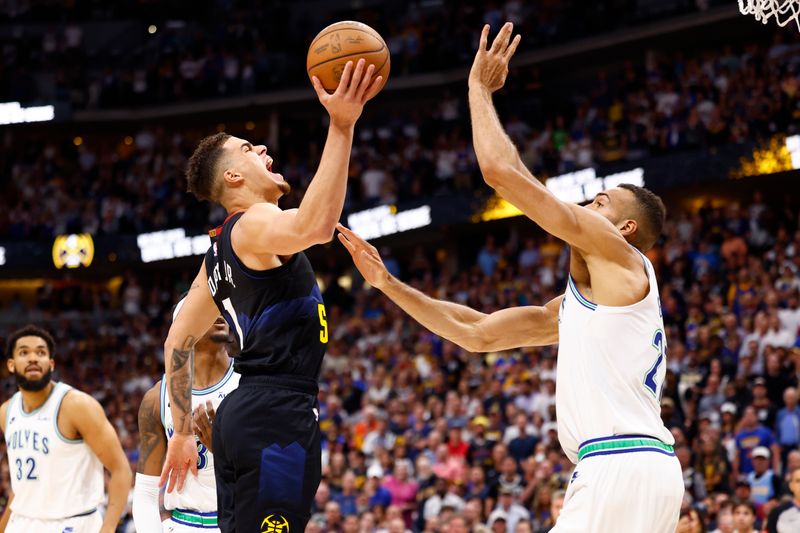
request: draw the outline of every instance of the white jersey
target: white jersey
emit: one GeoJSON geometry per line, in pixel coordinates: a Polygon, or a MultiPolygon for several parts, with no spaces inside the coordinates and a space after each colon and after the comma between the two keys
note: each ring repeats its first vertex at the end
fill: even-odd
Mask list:
{"type": "Polygon", "coordinates": [[[73,387],[56,381],[49,397],[41,407],[27,414],[23,409],[21,392],[12,395],[7,409],[4,432],[8,456],[12,489],[15,495],[11,506],[12,514],[37,519],[59,520],[91,512],[102,502],[104,494],[103,466],[95,454],[82,439],[67,439],[58,430],[58,415],[63,398],[73,387]]]}
{"type": "Polygon", "coordinates": [[[660,398],[666,371],[666,341],[656,278],[650,261],[642,254],[649,281],[649,291],[643,300],[629,306],[611,307],[592,303],[580,294],[571,276],[559,313],[559,345],[557,371],[556,404],[559,442],[573,463],[578,463],[580,445],[590,440],[620,435],[643,435],[655,438],[668,445],[674,444],[674,439],[660,418],[660,398]]]}
{"type": "MultiPolygon", "coordinates": [[[[213,455],[198,439],[197,443],[198,451],[198,476],[188,475],[182,491],[178,492],[164,493],[164,505],[167,510],[195,511],[201,513],[216,512],[217,508],[216,486],[213,455]]],[[[210,400],[216,411],[224,397],[237,388],[241,376],[233,371],[232,363],[223,377],[217,384],[205,389],[198,390],[192,389],[192,409],[210,400]]],[[[166,388],[166,378],[162,376],[160,402],[162,423],[168,439],[173,435],[174,429],[169,400],[166,388]]]]}

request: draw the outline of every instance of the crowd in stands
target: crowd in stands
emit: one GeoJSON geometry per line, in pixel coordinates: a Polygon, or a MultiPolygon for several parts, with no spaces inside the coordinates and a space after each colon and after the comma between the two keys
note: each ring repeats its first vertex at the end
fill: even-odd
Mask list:
{"type": "Polygon", "coordinates": [[[305,83],[304,59],[309,44],[320,29],[340,19],[355,19],[371,25],[383,35],[392,54],[392,76],[435,71],[469,64],[477,44],[477,33],[482,24],[489,23],[495,31],[509,19],[525,34],[522,51],[563,42],[655,18],[707,9],[711,5],[724,3],[717,0],[644,2],[638,6],[623,2],[545,1],[534,5],[518,0],[504,0],[479,4],[461,0],[430,2],[386,2],[344,12],[329,7],[318,14],[319,2],[310,10],[300,2],[246,2],[231,0],[208,2],[171,2],[166,4],[144,1],[112,3],[91,2],[59,3],[35,1],[12,2],[0,17],[7,20],[9,30],[0,34],[3,52],[0,62],[0,101],[68,101],[73,108],[119,108],[244,95],[305,83]],[[105,21],[107,29],[96,23],[105,21]]]}
{"type": "MultiPolygon", "coordinates": [[[[644,65],[626,62],[618,76],[609,77],[603,69],[588,86],[574,86],[574,94],[553,94],[537,69],[512,70],[506,93],[497,101],[507,130],[519,148],[524,162],[537,176],[551,176],[583,168],[639,162],[655,155],[680,151],[715,151],[719,146],[750,142],[773,135],[796,133],[800,122],[800,43],[785,43],[780,33],[771,44],[752,44],[691,55],[648,53],[644,65]]],[[[96,136],[77,139],[6,132],[0,157],[0,174],[6,178],[0,186],[0,239],[16,240],[49,239],[58,233],[87,232],[97,235],[131,234],[180,226],[203,231],[225,217],[218,209],[196,203],[185,191],[183,172],[188,156],[207,130],[143,129],[131,136],[96,136]]],[[[346,211],[443,194],[484,194],[471,142],[465,92],[455,93],[445,88],[431,112],[368,111],[358,127],[351,163],[346,211]]],[[[276,167],[295,188],[285,206],[297,205],[315,170],[320,152],[318,144],[295,138],[281,138],[278,149],[272,151],[276,167]]],[[[259,142],[249,130],[232,132],[259,142]]],[[[318,124],[310,127],[321,140],[323,133],[318,124]]]]}
{"type": "MultiPolygon", "coordinates": [[[[329,532],[547,532],[557,516],[573,469],[557,442],[555,399],[556,347],[530,348],[480,355],[467,352],[421,328],[381,294],[364,286],[356,273],[347,290],[335,280],[354,271],[345,263],[335,271],[320,270],[331,336],[320,379],[320,422],[323,433],[323,479],[315,500],[309,531],[329,532]]],[[[679,532],[775,530],[781,513],[800,505],[800,412],[797,389],[800,372],[800,212],[794,197],[781,204],[767,204],[758,192],[748,204],[705,205],[695,212],[671,212],[664,238],[648,253],[658,273],[668,345],[668,368],[662,400],[662,418],[676,439],[676,453],[683,469],[686,493],[679,532]]],[[[142,393],[160,378],[163,344],[172,305],[190,278],[146,277],[129,272],[117,291],[79,284],[43,286],[32,306],[18,301],[10,307],[15,320],[51,324],[56,340],[57,377],[91,392],[103,403],[120,435],[132,465],[137,461],[136,413],[142,393]]],[[[487,235],[479,250],[465,258],[469,246],[452,239],[396,257],[384,250],[387,268],[426,293],[489,312],[509,306],[543,303],[564,290],[569,251],[560,241],[530,233],[531,226],[521,220],[507,235],[487,235]]],[[[14,391],[13,379],[3,381],[4,398],[14,391]]]]}

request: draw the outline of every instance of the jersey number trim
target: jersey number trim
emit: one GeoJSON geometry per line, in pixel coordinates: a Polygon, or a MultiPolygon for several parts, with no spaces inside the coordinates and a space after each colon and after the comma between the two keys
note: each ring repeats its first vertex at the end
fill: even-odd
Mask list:
{"type": "Polygon", "coordinates": [[[27,467],[27,474],[23,473],[23,460],[19,458],[15,459],[16,471],[16,480],[22,480],[24,475],[27,480],[37,480],[38,476],[35,472],[36,466],[36,462],[34,458],[28,457],[24,462],[27,467]]]}
{"type": "Polygon", "coordinates": [[[666,358],[666,343],[664,333],[660,328],[655,333],[653,338],[652,345],[658,352],[658,356],[654,364],[646,374],[644,380],[644,386],[658,399],[663,390],[659,391],[659,385],[656,381],[659,367],[666,358]]]}
{"type": "Polygon", "coordinates": [[[320,303],[318,305],[318,311],[321,329],[320,334],[320,342],[324,344],[328,342],[328,326],[326,318],[326,313],[325,309],[324,304],[320,303]]]}
{"type": "Polygon", "coordinates": [[[234,325],[239,341],[239,346],[240,350],[243,349],[243,335],[241,327],[238,321],[237,315],[230,298],[227,298],[222,301],[223,307],[230,315],[234,325]]]}

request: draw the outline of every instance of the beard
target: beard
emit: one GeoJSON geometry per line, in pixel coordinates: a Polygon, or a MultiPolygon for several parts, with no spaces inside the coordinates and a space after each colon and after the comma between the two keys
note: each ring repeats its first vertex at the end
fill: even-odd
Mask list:
{"type": "Polygon", "coordinates": [[[208,339],[212,342],[220,344],[233,342],[233,337],[230,332],[226,333],[221,331],[215,332],[209,335],[208,339]]]}
{"type": "Polygon", "coordinates": [[[41,378],[34,380],[29,380],[22,374],[14,372],[14,377],[19,388],[31,392],[35,392],[43,390],[50,382],[52,377],[52,371],[48,368],[41,378]]]}

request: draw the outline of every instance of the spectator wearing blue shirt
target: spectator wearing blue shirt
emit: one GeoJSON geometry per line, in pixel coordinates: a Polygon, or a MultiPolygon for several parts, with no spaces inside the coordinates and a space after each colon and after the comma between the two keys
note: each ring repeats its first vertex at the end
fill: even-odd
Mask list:
{"type": "Polygon", "coordinates": [[[791,450],[800,447],[800,406],[798,406],[798,396],[797,389],[793,387],[788,387],[783,394],[784,407],[777,412],[775,430],[777,443],[781,449],[781,464],[786,465],[786,457],[791,450]]]}
{"type": "Polygon", "coordinates": [[[493,275],[495,268],[501,257],[495,245],[494,236],[489,235],[484,246],[480,251],[477,260],[477,262],[480,268],[485,275],[489,276],[493,275]]]}
{"type": "Polygon", "coordinates": [[[374,463],[367,470],[367,479],[365,485],[365,491],[369,498],[369,507],[381,506],[385,510],[391,503],[391,494],[388,489],[382,486],[384,474],[383,468],[380,464],[374,463]]]}
{"type": "Polygon", "coordinates": [[[358,515],[358,510],[356,501],[358,493],[356,485],[356,477],[352,470],[347,470],[342,477],[342,487],[341,491],[334,492],[331,499],[339,504],[341,513],[345,517],[349,515],[358,515]]]}
{"type": "Polygon", "coordinates": [[[770,453],[769,449],[763,446],[758,446],[751,451],[751,458],[754,470],[747,475],[747,480],[750,485],[751,492],[750,497],[750,501],[760,508],[770,500],[777,497],[780,487],[780,477],[769,467],[770,459],[770,453]]]}
{"type": "Polygon", "coordinates": [[[750,474],[754,470],[752,462],[751,453],[756,447],[761,446],[769,448],[773,448],[773,453],[777,452],[778,448],[771,431],[763,426],[759,424],[755,408],[749,404],[744,410],[739,431],[735,434],[736,451],[733,468],[734,476],[750,474]]]}

